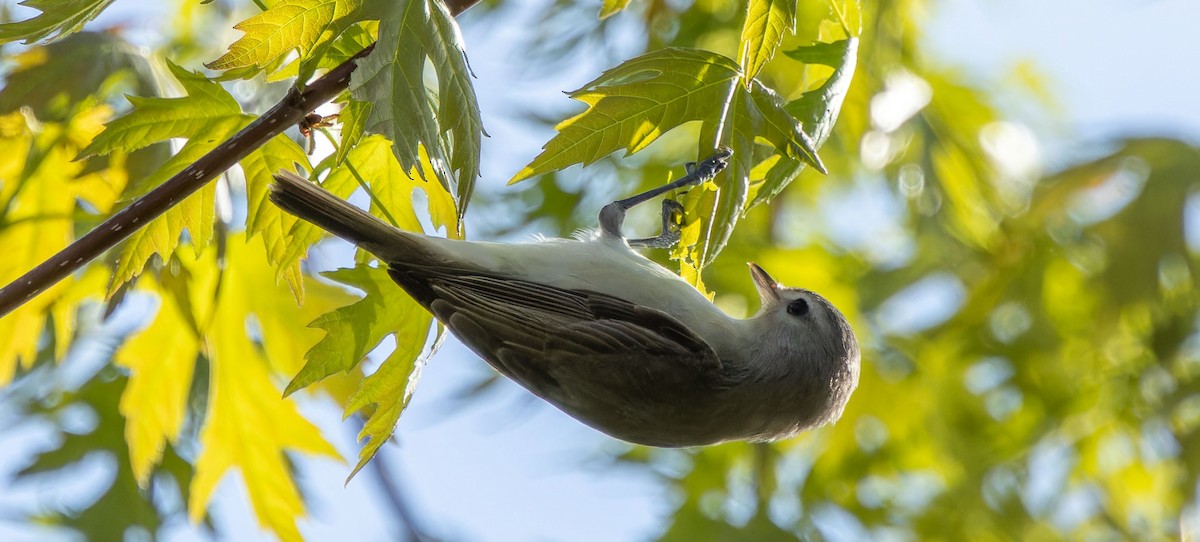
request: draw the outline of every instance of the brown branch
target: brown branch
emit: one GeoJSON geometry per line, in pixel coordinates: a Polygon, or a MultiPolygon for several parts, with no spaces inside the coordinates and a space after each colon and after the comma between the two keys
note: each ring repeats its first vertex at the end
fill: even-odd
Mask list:
{"type": "MultiPolygon", "coordinates": [[[[142,197],[138,199],[62,250],[0,290],[0,317],[6,315],[110,249],[208,183],[287,128],[298,123],[310,112],[348,88],[351,73],[355,70],[357,61],[369,54],[376,45],[371,45],[311,83],[303,92],[293,87],[283,99],[263,115],[233,136],[142,197]]],[[[444,0],[452,15],[457,16],[480,0],[444,0]]]]}

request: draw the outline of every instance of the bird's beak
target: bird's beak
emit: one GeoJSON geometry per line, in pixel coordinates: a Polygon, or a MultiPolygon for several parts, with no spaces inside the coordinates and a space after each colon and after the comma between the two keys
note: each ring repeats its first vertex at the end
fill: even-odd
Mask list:
{"type": "Polygon", "coordinates": [[[750,262],[749,264],[750,271],[764,307],[777,303],[779,300],[779,284],[771,277],[757,264],[750,262]]]}

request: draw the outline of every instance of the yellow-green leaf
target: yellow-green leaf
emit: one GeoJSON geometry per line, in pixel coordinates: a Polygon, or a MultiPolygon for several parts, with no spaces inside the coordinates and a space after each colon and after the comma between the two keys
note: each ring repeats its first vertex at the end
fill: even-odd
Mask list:
{"type": "Polygon", "coordinates": [[[343,108],[339,114],[339,121],[341,125],[341,140],[335,155],[334,166],[339,165],[345,160],[347,155],[357,144],[364,134],[366,127],[366,122],[372,107],[372,103],[350,100],[343,108]]]}
{"type": "MultiPolygon", "coordinates": [[[[106,154],[139,149],[160,141],[173,138],[188,138],[187,144],[139,184],[148,187],[156,187],[214,148],[222,141],[250,122],[253,117],[242,113],[239,104],[218,83],[174,65],[170,65],[172,73],[187,92],[187,96],[180,98],[153,98],[129,97],[134,109],[128,114],[109,123],[81,154],[106,154]]],[[[120,250],[117,266],[109,286],[110,297],[124,284],[140,274],[151,256],[158,255],[165,260],[174,253],[184,229],[188,230],[192,246],[199,249],[207,245],[212,239],[215,216],[215,184],[210,183],[133,234],[120,250]]]]}
{"type": "Polygon", "coordinates": [[[741,33],[739,63],[743,70],[746,84],[756,77],[760,70],[773,56],[784,36],[795,31],[797,0],[749,0],[746,18],[741,33]]]}
{"type": "Polygon", "coordinates": [[[319,317],[310,326],[326,331],[326,336],[307,353],[305,366],[288,385],[285,393],[290,394],[335,373],[348,371],[354,367],[388,335],[394,335],[399,349],[414,343],[424,345],[429,321],[422,326],[410,327],[411,322],[425,318],[427,313],[392,281],[385,269],[360,265],[354,268],[343,269],[323,274],[328,278],[363,291],[365,295],[361,300],[319,317]]]}
{"type": "Polygon", "coordinates": [[[581,163],[587,165],[621,148],[625,148],[628,155],[637,152],[666,132],[686,122],[718,117],[733,96],[734,88],[741,75],[738,65],[723,55],[700,50],[669,48],[645,54],[606,71],[599,77],[569,95],[589,105],[584,112],[559,124],[556,128],[560,132],[543,147],[543,152],[511,179],[510,184],[534,176],[581,163]]]}
{"type": "Polygon", "coordinates": [[[32,18],[23,21],[0,24],[0,44],[22,39],[29,44],[49,36],[51,40],[61,38],[82,28],[84,24],[93,19],[115,0],[24,0],[19,4],[43,12],[32,18]]]}
{"type": "Polygon", "coordinates": [[[201,74],[188,71],[168,62],[171,73],[182,86],[187,95],[179,98],[139,97],[130,95],[129,99],[134,108],[130,113],[109,123],[106,128],[81,154],[107,154],[117,150],[129,151],[139,149],[160,141],[173,138],[190,138],[203,136],[207,139],[221,139],[210,133],[215,125],[227,124],[232,121],[243,122],[248,121],[250,117],[243,114],[237,101],[218,83],[209,80],[201,74]]]}
{"type": "MultiPolygon", "coordinates": [[[[64,247],[72,240],[74,230],[71,218],[75,210],[75,184],[71,181],[82,171],[83,163],[72,161],[76,149],[64,144],[68,139],[62,124],[43,124],[35,135],[24,131],[14,137],[0,143],[6,149],[14,151],[21,157],[32,154],[41,158],[33,165],[27,164],[19,170],[13,170],[12,182],[3,182],[7,198],[4,220],[0,230],[0,245],[4,250],[4,257],[0,258],[0,283],[8,284],[64,247]]],[[[69,278],[28,301],[13,312],[0,319],[0,385],[10,382],[18,366],[29,367],[36,359],[40,338],[46,323],[47,312],[57,299],[74,282],[69,278]]]]}
{"type": "MultiPolygon", "coordinates": [[[[120,249],[117,266],[109,283],[108,296],[112,295],[124,284],[140,275],[149,259],[157,254],[164,262],[174,253],[179,245],[182,232],[186,227],[191,237],[191,245],[198,250],[204,248],[212,238],[216,191],[216,183],[209,183],[133,234],[120,249]]],[[[165,177],[179,171],[213,148],[225,137],[232,134],[240,126],[234,125],[214,133],[215,138],[210,141],[196,142],[190,141],[156,173],[155,177],[165,177]]]]}
{"type": "MultiPolygon", "coordinates": [[[[256,313],[253,296],[245,295],[257,285],[247,281],[248,272],[233,271],[224,273],[217,288],[204,275],[219,272],[215,258],[206,258],[193,264],[185,259],[180,263],[190,268],[196,286],[193,296],[199,300],[217,293],[211,327],[204,329],[204,351],[210,362],[210,390],[205,423],[200,435],[202,450],[198,458],[188,506],[190,517],[195,521],[202,517],[219,481],[232,467],[239,470],[260,523],[284,540],[301,541],[295,520],[304,514],[304,506],[291,475],[285,451],[292,450],[339,457],[331,445],[322,438],[318,429],[300,415],[293,402],[279,399],[279,389],[272,383],[268,363],[259,347],[249,338],[246,327],[247,318],[256,313]]],[[[227,246],[225,261],[229,270],[261,262],[249,257],[241,237],[236,235],[227,246]]]]}
{"type": "Polygon", "coordinates": [[[347,417],[356,412],[374,405],[375,409],[371,412],[358,436],[359,440],[368,439],[360,451],[358,462],[348,478],[352,477],[372,459],[379,449],[392,435],[400,416],[408,404],[419,378],[423,364],[421,356],[425,341],[400,342],[405,338],[425,335],[433,317],[426,311],[404,321],[401,328],[397,329],[397,348],[392,352],[375,373],[365,378],[347,403],[345,412],[347,417]]]}
{"type": "Polygon", "coordinates": [[[247,197],[247,236],[261,235],[265,245],[268,259],[276,268],[276,278],[282,277],[288,284],[298,304],[304,300],[304,284],[298,259],[287,259],[291,242],[290,232],[298,219],[284,212],[268,201],[267,196],[273,174],[282,169],[293,170],[296,163],[309,170],[308,157],[302,148],[291,139],[281,134],[254,151],[240,161],[245,177],[247,197]]]}
{"type": "MultiPolygon", "coordinates": [[[[234,26],[246,34],[231,45],[228,52],[205,66],[214,70],[228,70],[240,68],[261,68],[273,62],[294,49],[299,49],[302,58],[310,57],[314,51],[322,49],[349,25],[355,22],[353,15],[362,7],[362,0],[281,0],[263,12],[234,26]]],[[[254,75],[252,70],[240,75],[254,75]]]]}
{"type": "Polygon", "coordinates": [[[195,364],[200,351],[201,342],[173,296],[155,287],[160,292],[160,304],[156,317],[148,327],[132,336],[116,353],[115,362],[131,372],[120,401],[120,412],[126,418],[125,437],[129,448],[131,468],[139,484],[146,487],[153,468],[160,459],[166,443],[177,441],[183,424],[195,364]]]}
{"type": "Polygon", "coordinates": [[[484,130],[461,35],[456,22],[443,3],[437,0],[391,0],[372,2],[372,15],[380,18],[379,39],[373,53],[361,61],[353,75],[350,88],[353,99],[373,104],[367,115],[366,131],[383,135],[392,142],[392,150],[404,171],[412,171],[421,163],[420,148],[425,148],[437,180],[456,197],[460,217],[465,211],[479,173],[479,154],[484,130]],[[424,84],[424,72],[428,61],[437,75],[436,114],[431,94],[424,84]]]}
{"type": "Polygon", "coordinates": [[[258,237],[248,239],[243,236],[234,236],[229,243],[243,242],[246,247],[237,252],[242,263],[227,270],[236,277],[227,287],[241,289],[239,295],[247,299],[260,332],[262,345],[272,371],[279,375],[292,375],[301,369],[304,354],[323,338],[324,332],[306,326],[317,317],[352,302],[357,298],[342,288],[303,274],[303,288],[306,293],[303,305],[298,308],[294,296],[280,287],[269,262],[270,252],[263,249],[263,239],[258,237]]]}

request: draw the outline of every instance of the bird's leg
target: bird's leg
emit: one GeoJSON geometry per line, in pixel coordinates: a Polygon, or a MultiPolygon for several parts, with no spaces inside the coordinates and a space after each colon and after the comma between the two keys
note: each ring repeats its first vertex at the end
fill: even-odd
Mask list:
{"type": "Polygon", "coordinates": [[[638,239],[631,239],[627,241],[631,246],[649,248],[672,248],[679,242],[681,225],[684,214],[684,207],[676,201],[671,199],[664,199],[662,203],[662,229],[660,235],[653,237],[638,239]]]}
{"type": "MultiPolygon", "coordinates": [[[[615,201],[603,207],[598,218],[602,234],[624,239],[621,230],[626,212],[633,207],[660,195],[677,189],[709,181],[727,166],[727,161],[732,155],[732,150],[726,147],[720,147],[715,153],[698,164],[687,168],[689,173],[679,179],[663,186],[620,200],[615,201]]],[[[667,225],[666,217],[668,204],[664,204],[664,229],[662,237],[670,238],[670,229],[667,225]]],[[[682,212],[673,208],[671,212],[682,212]]],[[[677,225],[674,236],[678,236],[677,225]]]]}

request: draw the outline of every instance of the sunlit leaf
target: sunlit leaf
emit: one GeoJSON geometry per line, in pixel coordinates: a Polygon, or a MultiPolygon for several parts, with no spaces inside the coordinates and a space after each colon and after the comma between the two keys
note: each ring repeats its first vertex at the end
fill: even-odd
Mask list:
{"type": "Polygon", "coordinates": [[[355,303],[319,317],[311,325],[326,332],[326,336],[306,354],[307,363],[289,384],[285,392],[290,394],[334,373],[349,371],[361,361],[389,335],[396,335],[397,344],[403,349],[414,343],[424,344],[429,325],[427,318],[424,325],[410,328],[406,323],[426,318],[427,313],[392,281],[386,270],[362,265],[354,268],[344,269],[324,274],[329,278],[363,291],[365,296],[355,303]]]}
{"type": "MultiPolygon", "coordinates": [[[[135,108],[128,114],[109,123],[104,130],[81,154],[106,154],[119,151],[136,150],[170,138],[189,138],[188,142],[173,156],[150,175],[142,184],[149,187],[157,186],[215,147],[250,121],[252,117],[242,113],[239,105],[220,85],[200,75],[171,64],[172,73],[185,89],[187,96],[179,98],[157,98],[129,97],[135,108]]],[[[117,268],[109,287],[109,295],[115,293],[122,285],[140,274],[150,257],[157,255],[164,260],[174,253],[184,229],[188,229],[192,246],[199,248],[206,246],[211,239],[215,217],[215,184],[210,183],[133,234],[121,248],[117,268]]]]}
{"type": "Polygon", "coordinates": [[[423,310],[404,321],[396,331],[397,346],[374,373],[364,379],[347,403],[345,412],[347,417],[358,411],[374,406],[358,436],[359,440],[368,439],[360,451],[358,462],[349,476],[351,478],[371,460],[380,448],[392,435],[400,416],[408,404],[419,379],[422,366],[421,355],[425,342],[413,340],[402,341],[425,335],[433,317],[423,310]]]}
{"type": "Polygon", "coordinates": [[[163,292],[157,314],[150,325],[136,334],[117,351],[114,361],[131,372],[120,400],[120,411],[125,420],[125,439],[128,445],[131,465],[135,479],[144,487],[148,484],[150,475],[160,459],[167,443],[177,441],[182,427],[195,364],[200,353],[201,341],[197,331],[182,313],[176,299],[167,292],[163,292]]]}
{"type": "Polygon", "coordinates": [[[216,294],[209,325],[204,330],[204,350],[211,368],[208,408],[199,438],[203,447],[196,461],[196,472],[188,505],[190,517],[195,521],[204,514],[217,484],[229,469],[236,468],[240,473],[259,521],[282,539],[296,541],[301,539],[294,521],[304,514],[304,506],[291,474],[284,451],[291,450],[338,457],[332,446],[322,438],[317,428],[300,415],[293,402],[279,399],[279,389],[272,383],[268,363],[247,333],[247,317],[256,313],[253,296],[247,295],[255,285],[247,282],[256,269],[265,272],[266,266],[254,266],[240,238],[228,244],[225,256],[229,268],[242,270],[223,273],[219,279],[221,287],[214,290],[217,279],[204,277],[218,272],[215,259],[207,258],[189,265],[194,279],[193,300],[202,300],[216,294]]]}
{"type": "Polygon", "coordinates": [[[367,119],[373,104],[354,100],[350,100],[339,113],[339,121],[341,125],[341,140],[336,152],[334,165],[340,165],[345,159],[350,150],[354,148],[364,135],[367,119]]]}
{"type": "MultiPolygon", "coordinates": [[[[0,146],[23,157],[28,153],[36,157],[34,163],[21,165],[22,159],[13,160],[19,169],[12,169],[13,176],[5,178],[3,193],[6,197],[4,221],[0,225],[0,246],[4,247],[6,257],[0,258],[0,281],[6,284],[28,271],[65,246],[74,238],[73,215],[76,205],[74,195],[77,188],[83,185],[75,180],[85,164],[72,160],[79,147],[72,144],[70,135],[71,125],[42,124],[36,134],[22,130],[0,140],[0,146]]],[[[37,358],[41,334],[46,324],[48,314],[62,295],[70,290],[75,279],[69,278],[28,301],[13,312],[0,319],[0,385],[11,381],[18,367],[29,367],[37,358]]],[[[56,309],[61,314],[70,314],[83,295],[74,295],[74,300],[56,309]]],[[[61,329],[57,334],[60,339],[66,339],[61,329]]],[[[95,134],[79,134],[84,139],[95,134]]],[[[68,345],[59,344],[60,351],[68,345]]]]}
{"type": "MultiPolygon", "coordinates": [[[[316,57],[318,52],[328,46],[334,38],[355,21],[354,17],[363,4],[362,0],[283,0],[274,4],[267,10],[234,26],[246,34],[231,45],[228,52],[205,66],[210,69],[223,71],[241,68],[262,68],[297,48],[302,58],[316,57]]],[[[253,72],[244,72],[243,76],[253,75],[253,72]]]]}
{"type": "Polygon", "coordinates": [[[39,15],[23,21],[0,24],[0,44],[22,39],[28,44],[48,37],[52,40],[61,38],[79,30],[89,21],[94,19],[115,0],[22,0],[20,5],[42,11],[39,15]]]}
{"type": "MultiPolygon", "coordinates": [[[[186,227],[190,235],[193,248],[203,248],[211,240],[215,215],[216,184],[210,183],[132,234],[119,250],[116,268],[109,283],[108,295],[113,296],[121,286],[141,274],[147,262],[156,254],[164,261],[174,254],[181,242],[181,235],[186,227]]],[[[221,140],[220,139],[198,143],[190,141],[158,170],[156,176],[165,178],[179,171],[215,147],[221,140]]],[[[213,133],[225,136],[232,135],[241,126],[235,125],[211,126],[213,133]]]]}
{"type": "Polygon", "coordinates": [[[227,125],[232,122],[245,122],[251,118],[243,113],[237,101],[218,83],[209,80],[201,74],[190,72],[173,64],[169,64],[171,73],[182,86],[187,95],[179,98],[142,97],[132,96],[128,97],[135,109],[128,114],[109,123],[104,130],[81,154],[107,154],[117,150],[136,150],[165,139],[176,138],[189,138],[203,135],[207,139],[217,137],[207,132],[215,125],[227,125]]]}
{"type": "Polygon", "coordinates": [[[741,72],[736,63],[716,53],[690,49],[662,49],[627,61],[606,72],[569,96],[589,105],[585,111],[559,124],[556,128],[559,133],[543,146],[543,152],[511,179],[509,184],[575,164],[587,165],[619,149],[625,148],[627,155],[643,149],[664,133],[686,122],[716,118],[733,97],[741,72]]]}
{"type": "Polygon", "coordinates": [[[795,30],[797,0],[750,0],[745,20],[741,31],[739,61],[747,82],[755,78],[761,69],[773,56],[784,36],[795,30]]]}
{"type": "Polygon", "coordinates": [[[699,148],[730,147],[734,152],[730,167],[716,179],[717,190],[684,198],[688,221],[684,227],[698,242],[683,255],[676,254],[693,275],[720,252],[747,205],[751,168],[772,155],[762,153],[759,140],[769,143],[777,154],[797,165],[808,164],[824,172],[813,142],[801,122],[786,111],[784,99],[756,80],[740,85],[743,75],[737,64],[722,55],[693,49],[662,49],[625,62],[570,95],[588,104],[586,111],[558,125],[558,134],[545,145],[542,153],[513,177],[510,183],[579,163],[586,165],[622,147],[629,154],[637,152],[668,131],[690,121],[702,121],[699,148]]]}
{"type": "Polygon", "coordinates": [[[383,135],[391,141],[394,154],[405,171],[413,170],[420,162],[419,148],[425,148],[438,181],[456,197],[460,217],[465,211],[479,173],[479,151],[484,131],[461,36],[457,24],[443,3],[433,0],[405,0],[397,2],[375,2],[371,8],[371,14],[380,18],[379,40],[373,53],[360,62],[352,77],[351,92],[354,100],[372,103],[366,122],[366,131],[383,135]],[[437,76],[438,86],[435,102],[424,85],[424,71],[428,62],[437,76]]]}
{"type": "Polygon", "coordinates": [[[304,292],[299,259],[287,259],[291,242],[290,232],[298,219],[284,212],[267,200],[268,187],[273,180],[273,175],[281,170],[294,170],[295,163],[309,169],[308,158],[303,149],[287,136],[279,135],[249,154],[239,162],[245,175],[247,198],[247,216],[246,221],[247,235],[252,236],[261,234],[266,248],[269,261],[276,266],[276,276],[285,279],[298,302],[303,302],[304,292]]]}
{"type": "MultiPolygon", "coordinates": [[[[821,148],[829,137],[840,113],[857,65],[858,38],[849,38],[833,43],[818,43],[784,52],[790,57],[808,64],[818,64],[833,67],[834,71],[820,87],[806,92],[798,99],[787,104],[786,111],[799,121],[811,138],[814,147],[821,148]]],[[[770,169],[749,207],[753,207],[771,200],[798,176],[804,165],[803,161],[791,156],[784,156],[770,169]]]]}

